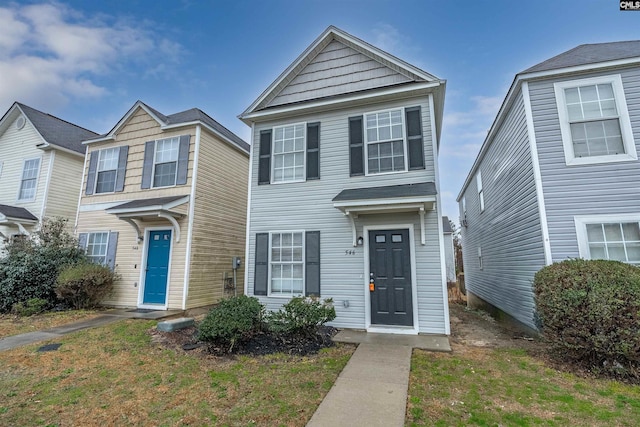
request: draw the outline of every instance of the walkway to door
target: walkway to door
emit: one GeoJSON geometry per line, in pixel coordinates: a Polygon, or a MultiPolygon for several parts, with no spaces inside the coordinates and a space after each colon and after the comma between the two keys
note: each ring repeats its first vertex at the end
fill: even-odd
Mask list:
{"type": "Polygon", "coordinates": [[[404,425],[411,356],[413,347],[433,351],[451,351],[448,338],[443,336],[374,334],[359,331],[343,330],[334,337],[334,341],[360,344],[357,349],[320,405],[307,425],[308,427],[337,426],[380,426],[391,427],[404,425]]]}

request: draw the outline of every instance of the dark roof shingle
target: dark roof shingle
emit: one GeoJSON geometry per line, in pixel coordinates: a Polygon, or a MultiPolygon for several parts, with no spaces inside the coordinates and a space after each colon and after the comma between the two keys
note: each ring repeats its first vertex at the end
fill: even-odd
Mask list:
{"type": "Polygon", "coordinates": [[[154,206],[162,206],[180,199],[188,197],[184,195],[180,195],[178,196],[170,196],[157,198],[141,199],[133,200],[113,207],[106,210],[107,212],[112,209],[118,210],[121,209],[127,209],[142,208],[154,206]]]}
{"type": "Polygon", "coordinates": [[[28,220],[37,221],[38,219],[26,209],[21,207],[16,207],[8,205],[4,205],[0,204],[0,213],[7,217],[19,219],[23,219],[28,220]]]}
{"type": "Polygon", "coordinates": [[[404,197],[415,197],[432,196],[437,194],[435,183],[431,182],[410,184],[376,187],[370,187],[344,190],[334,197],[332,201],[367,200],[404,197]]]}

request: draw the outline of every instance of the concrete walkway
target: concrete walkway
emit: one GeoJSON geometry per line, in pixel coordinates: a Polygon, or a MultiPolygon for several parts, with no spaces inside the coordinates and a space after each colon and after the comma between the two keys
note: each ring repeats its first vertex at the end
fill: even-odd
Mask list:
{"type": "Polygon", "coordinates": [[[307,425],[308,427],[343,426],[355,427],[360,426],[366,427],[377,426],[391,427],[404,425],[412,348],[419,348],[434,351],[451,351],[448,338],[444,336],[373,334],[360,331],[341,331],[334,337],[334,341],[360,344],[307,425]]]}
{"type": "Polygon", "coordinates": [[[44,341],[60,338],[64,335],[81,330],[91,328],[103,326],[127,318],[134,318],[154,320],[171,317],[182,314],[184,312],[175,310],[163,311],[157,311],[126,309],[115,309],[106,311],[101,315],[92,319],[68,324],[40,331],[32,332],[1,338],[0,339],[0,351],[8,350],[22,346],[44,341]]]}

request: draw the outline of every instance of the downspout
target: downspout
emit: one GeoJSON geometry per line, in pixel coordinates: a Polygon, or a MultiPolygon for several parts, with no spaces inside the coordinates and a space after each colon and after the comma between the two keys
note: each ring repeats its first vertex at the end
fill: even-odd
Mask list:
{"type": "Polygon", "coordinates": [[[192,174],[192,180],[189,204],[188,225],[184,273],[184,280],[182,304],[182,310],[186,310],[187,298],[189,289],[190,269],[191,265],[192,245],[194,214],[196,198],[195,199],[196,190],[197,176],[199,161],[199,154],[201,134],[201,125],[197,124],[196,129],[195,141],[194,160],[194,164],[192,174]]]}

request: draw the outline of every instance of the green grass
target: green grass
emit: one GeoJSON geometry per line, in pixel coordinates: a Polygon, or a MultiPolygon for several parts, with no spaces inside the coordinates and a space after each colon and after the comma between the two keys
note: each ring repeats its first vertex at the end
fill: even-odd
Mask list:
{"type": "Polygon", "coordinates": [[[341,346],[325,350],[313,357],[293,357],[282,355],[259,357],[242,356],[230,361],[209,356],[202,357],[166,349],[152,343],[148,331],[155,322],[129,320],[69,335],[58,341],[63,343],[58,351],[39,353],[34,351],[41,344],[0,353],[0,425],[154,425],[163,426],[186,425],[223,425],[236,426],[263,425],[304,426],[328,391],[353,352],[353,347],[341,346]]]}
{"type": "Polygon", "coordinates": [[[408,405],[406,424],[412,426],[430,425],[443,426],[564,426],[569,425],[592,426],[640,426],[640,387],[607,380],[586,379],[545,367],[543,362],[528,355],[521,349],[479,349],[468,353],[437,354],[416,350],[412,358],[408,405]]]}
{"type": "Polygon", "coordinates": [[[90,319],[99,315],[101,311],[93,310],[69,310],[71,311],[52,312],[48,312],[32,316],[21,317],[11,314],[0,314],[0,338],[51,328],[77,321],[81,321],[90,319]]]}

